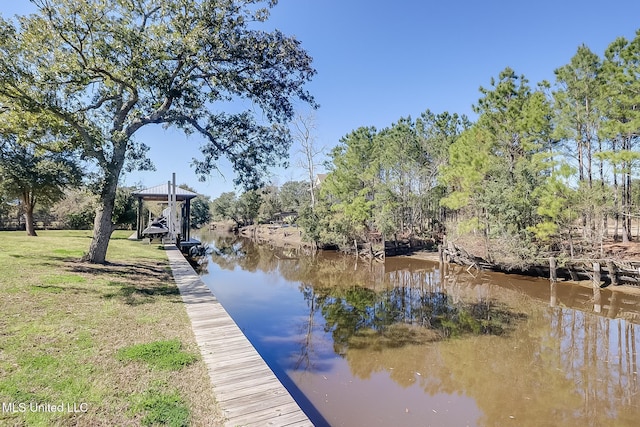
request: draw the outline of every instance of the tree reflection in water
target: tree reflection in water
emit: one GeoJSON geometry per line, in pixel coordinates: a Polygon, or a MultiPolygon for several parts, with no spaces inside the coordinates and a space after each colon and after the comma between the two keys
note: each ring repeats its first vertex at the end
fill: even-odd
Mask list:
{"type": "Polygon", "coordinates": [[[481,300],[477,302],[452,302],[452,298],[444,292],[425,292],[410,288],[394,288],[378,291],[361,287],[345,288],[323,288],[317,291],[316,302],[325,320],[325,332],[332,332],[335,353],[345,355],[349,348],[370,348],[376,350],[387,347],[399,347],[411,344],[418,344],[470,334],[475,335],[501,335],[511,329],[514,321],[525,317],[524,314],[511,312],[506,305],[489,300],[481,300]]]}
{"type": "MultiPolygon", "coordinates": [[[[304,316],[296,313],[294,331],[283,332],[283,338],[296,343],[286,348],[287,355],[278,359],[305,393],[318,407],[328,420],[340,424],[355,411],[363,412],[357,422],[379,418],[391,410],[405,415],[405,406],[391,406],[390,392],[424,404],[430,396],[463,396],[471,398],[482,415],[469,424],[484,426],[516,425],[527,426],[553,425],[574,426],[635,426],[640,415],[640,392],[637,351],[640,344],[640,296],[560,283],[549,286],[549,282],[487,273],[472,274],[453,266],[443,268],[407,259],[356,265],[353,258],[336,255],[305,256],[300,248],[274,249],[229,236],[216,240],[212,260],[222,269],[270,272],[293,284],[306,306],[304,316]],[[358,407],[357,393],[374,398],[358,407]],[[344,376],[332,378],[338,370],[344,376]],[[377,386],[366,382],[374,378],[377,386]]],[[[410,408],[416,418],[413,424],[403,421],[403,425],[426,425],[423,421],[435,416],[430,407],[416,405],[410,408]]],[[[276,345],[281,350],[285,340],[276,345]]],[[[446,425],[435,421],[431,425],[446,425]]]]}

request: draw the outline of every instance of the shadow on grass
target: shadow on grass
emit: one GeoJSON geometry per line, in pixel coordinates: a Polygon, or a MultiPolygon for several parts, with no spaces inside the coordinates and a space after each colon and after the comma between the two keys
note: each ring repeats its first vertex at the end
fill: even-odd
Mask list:
{"type": "Polygon", "coordinates": [[[32,285],[30,289],[33,292],[38,292],[53,293],[57,294],[65,292],[76,294],[86,294],[95,293],[98,291],[93,291],[93,292],[86,288],[64,286],[44,285],[32,285]]]}
{"type": "Polygon", "coordinates": [[[114,275],[119,276],[142,275],[148,277],[152,277],[157,280],[171,280],[171,277],[166,275],[165,264],[155,264],[153,265],[140,263],[136,264],[120,263],[108,262],[104,264],[91,264],[75,259],[73,265],[69,266],[69,270],[75,272],[96,275],[114,275]]]}
{"type": "MultiPolygon", "coordinates": [[[[97,289],[95,290],[101,293],[103,299],[117,299],[128,305],[138,305],[156,302],[158,298],[167,297],[181,303],[181,298],[174,299],[180,295],[179,291],[174,282],[170,268],[167,264],[152,260],[137,263],[117,262],[108,262],[104,264],[92,264],[73,257],[59,257],[47,255],[43,257],[47,260],[41,264],[63,269],[71,273],[93,276],[106,281],[107,285],[114,290],[106,293],[97,289]]],[[[52,288],[47,291],[55,293],[74,288],[62,287],[58,290],[52,288]]],[[[43,287],[35,290],[45,292],[48,290],[43,287]]],[[[89,292],[78,287],[76,292],[89,292]]]]}
{"type": "MultiPolygon", "coordinates": [[[[71,272],[100,275],[112,275],[122,276],[134,274],[143,274],[151,276],[167,273],[165,269],[168,265],[152,260],[146,263],[130,263],[106,262],[103,264],[93,264],[85,261],[78,257],[65,257],[44,255],[39,258],[46,261],[41,263],[42,265],[61,266],[71,272]]],[[[167,278],[171,279],[171,275],[167,278]]]]}
{"type": "MultiPolygon", "coordinates": [[[[109,299],[117,298],[122,299],[125,304],[134,306],[156,302],[158,297],[172,297],[180,295],[179,289],[174,285],[163,285],[141,284],[134,285],[130,283],[126,282],[110,281],[107,286],[118,287],[120,288],[110,293],[104,294],[102,298],[109,299]]],[[[181,302],[180,299],[175,302],[181,302]]]]}
{"type": "Polygon", "coordinates": [[[44,255],[40,255],[38,258],[41,260],[46,260],[51,262],[49,264],[43,263],[45,265],[54,265],[52,262],[58,263],[56,265],[60,266],[60,264],[75,263],[73,264],[81,263],[81,257],[66,256],[44,255]]]}

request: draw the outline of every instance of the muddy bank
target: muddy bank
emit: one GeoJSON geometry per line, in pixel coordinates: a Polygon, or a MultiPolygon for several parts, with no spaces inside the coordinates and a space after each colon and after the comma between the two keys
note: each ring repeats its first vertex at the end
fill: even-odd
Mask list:
{"type": "Polygon", "coordinates": [[[240,228],[238,231],[239,235],[256,240],[260,243],[268,244],[282,248],[292,247],[296,248],[301,247],[306,247],[310,248],[313,246],[311,242],[307,242],[302,239],[303,230],[296,226],[269,224],[262,224],[260,225],[252,225],[240,228]]]}
{"type": "MultiPolygon", "coordinates": [[[[252,239],[259,243],[282,248],[313,248],[313,244],[303,240],[303,230],[295,225],[281,224],[267,224],[253,225],[237,228],[233,222],[216,223],[210,227],[219,231],[235,232],[240,236],[252,239]]],[[[619,280],[612,280],[610,259],[601,261],[601,287],[608,286],[612,288],[629,289],[633,292],[640,292],[640,271],[636,268],[640,263],[640,258],[628,246],[640,246],[640,245],[627,245],[622,249],[618,243],[616,253],[610,254],[617,258],[623,258],[623,261],[616,261],[615,275],[619,280]],[[617,286],[610,286],[612,283],[617,286]]],[[[515,268],[511,265],[493,264],[471,254],[458,247],[449,247],[443,248],[443,259],[449,263],[468,267],[472,272],[485,271],[490,271],[544,278],[550,278],[550,268],[549,264],[530,265],[525,268],[515,268]]],[[[583,284],[589,286],[593,286],[593,275],[592,262],[575,262],[562,266],[558,265],[556,276],[559,281],[583,284]]],[[[438,251],[416,248],[392,256],[400,258],[408,258],[434,262],[440,262],[440,256],[438,251]]]]}
{"type": "MultiPolygon", "coordinates": [[[[295,226],[282,226],[274,224],[266,224],[246,226],[239,229],[233,227],[234,223],[218,223],[215,228],[218,231],[234,232],[243,237],[255,240],[260,244],[283,248],[302,248],[313,249],[313,244],[302,239],[302,229],[295,226]]],[[[500,265],[496,265],[492,268],[473,268],[473,266],[450,259],[450,265],[458,265],[469,268],[471,273],[475,274],[481,271],[493,271],[508,274],[515,274],[549,279],[549,266],[530,267],[525,270],[521,269],[506,269],[500,265]]],[[[394,256],[392,258],[406,258],[438,263],[440,259],[439,252],[431,250],[417,250],[394,256]]],[[[561,271],[558,278],[560,283],[574,283],[586,287],[593,287],[593,282],[586,277],[585,272],[572,279],[568,273],[564,274],[561,271]]],[[[627,293],[640,294],[640,286],[624,283],[617,286],[610,286],[608,288],[627,293]]],[[[610,281],[603,275],[604,282],[602,286],[609,285],[610,281]]]]}
{"type": "Polygon", "coordinates": [[[492,263],[482,258],[469,253],[462,248],[449,243],[446,248],[442,248],[442,258],[436,253],[438,262],[441,258],[446,262],[464,267],[471,272],[489,271],[507,274],[514,274],[548,279],[554,282],[563,282],[572,283],[592,288],[602,288],[606,287],[627,293],[640,294],[640,260],[635,256],[612,256],[608,252],[609,258],[576,258],[560,260],[552,256],[545,259],[545,263],[538,262],[522,267],[510,264],[492,263]]]}
{"type": "Polygon", "coordinates": [[[215,230],[218,232],[226,233],[228,232],[233,233],[238,231],[238,227],[236,223],[232,221],[217,221],[209,223],[209,230],[215,230]]]}
{"type": "MultiPolygon", "coordinates": [[[[494,265],[495,268],[487,268],[477,269],[467,264],[450,261],[446,266],[458,266],[458,268],[466,268],[469,274],[474,276],[481,272],[495,272],[509,275],[514,274],[525,276],[549,279],[550,272],[548,266],[533,266],[526,269],[507,269],[503,266],[499,265],[494,265]]],[[[568,285],[572,284],[587,288],[593,289],[593,277],[587,269],[583,268],[573,277],[567,268],[558,268],[558,274],[557,283],[564,283],[568,285]]],[[[627,282],[623,282],[616,285],[612,285],[608,273],[608,267],[603,262],[601,279],[599,287],[608,289],[614,291],[632,295],[640,295],[640,286],[627,282]]],[[[440,260],[439,252],[435,251],[422,250],[410,254],[400,255],[396,258],[405,258],[421,260],[438,263],[440,260]]],[[[640,263],[640,260],[635,257],[627,257],[623,264],[633,264],[640,263]]],[[[622,275],[623,271],[618,271],[618,275],[622,275]]]]}

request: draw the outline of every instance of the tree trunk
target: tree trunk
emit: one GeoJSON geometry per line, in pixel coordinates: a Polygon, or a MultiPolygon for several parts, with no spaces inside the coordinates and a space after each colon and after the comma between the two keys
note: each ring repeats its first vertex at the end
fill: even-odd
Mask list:
{"type": "Polygon", "coordinates": [[[126,151],[126,141],[123,140],[118,143],[114,141],[114,151],[110,162],[106,162],[101,166],[105,174],[100,196],[100,204],[97,209],[94,224],[93,235],[88,254],[83,259],[91,263],[105,264],[106,256],[110,237],[115,227],[112,221],[118,183],[121,171],[124,164],[126,151]]]}
{"type": "Polygon", "coordinates": [[[579,177],[579,181],[582,182],[584,181],[584,169],[583,148],[584,144],[582,138],[581,126],[579,123],[577,126],[578,130],[577,139],[577,149],[578,161],[579,177]]]}
{"type": "Polygon", "coordinates": [[[91,263],[95,263],[104,264],[106,259],[106,255],[110,238],[113,231],[112,217],[115,199],[115,188],[112,197],[102,198],[102,205],[97,208],[93,231],[93,237],[89,248],[89,252],[85,258],[85,260],[91,263]]]}
{"type": "Polygon", "coordinates": [[[25,204],[25,224],[26,232],[28,236],[37,236],[35,229],[33,213],[34,211],[34,206],[31,204],[25,204]]]}
{"type": "Polygon", "coordinates": [[[623,217],[622,225],[622,243],[628,243],[630,242],[630,238],[629,237],[630,231],[628,228],[628,226],[627,219],[623,217]]]}
{"type": "Polygon", "coordinates": [[[629,165],[625,162],[623,164],[623,170],[625,171],[622,176],[622,238],[622,242],[627,244],[630,240],[630,233],[629,222],[630,218],[629,213],[629,184],[628,175],[626,171],[629,165]]]}
{"type": "Polygon", "coordinates": [[[619,235],[619,221],[620,217],[619,196],[619,192],[618,177],[617,173],[614,168],[613,176],[614,194],[614,219],[615,223],[614,232],[614,241],[618,241],[619,235]]]}
{"type": "MultiPolygon", "coordinates": [[[[608,215],[604,208],[607,203],[606,191],[605,186],[604,167],[604,163],[601,157],[599,163],[599,172],[600,182],[602,197],[602,222],[601,224],[603,229],[601,235],[603,237],[608,237],[608,223],[607,219],[608,215]]],[[[602,151],[602,142],[599,138],[598,143],[598,152],[601,153],[602,151]]]]}
{"type": "MultiPolygon", "coordinates": [[[[625,232],[627,235],[627,241],[633,240],[632,237],[631,211],[632,205],[632,184],[631,175],[630,171],[632,166],[630,162],[628,162],[626,170],[626,203],[625,214],[626,228],[625,232]]],[[[631,148],[629,144],[629,149],[631,148]]]]}
{"type": "Polygon", "coordinates": [[[572,230],[570,227],[568,237],[569,244],[570,258],[571,259],[575,258],[574,257],[574,246],[572,236],[572,230]]]}

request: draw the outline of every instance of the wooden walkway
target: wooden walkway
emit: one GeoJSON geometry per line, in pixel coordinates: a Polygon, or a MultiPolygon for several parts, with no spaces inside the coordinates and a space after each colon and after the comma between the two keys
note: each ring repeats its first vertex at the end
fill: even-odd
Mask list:
{"type": "Polygon", "coordinates": [[[225,426],[314,426],[264,361],[215,297],[174,245],[165,245],[173,275],[186,307],[198,345],[207,366],[215,397],[225,417],[225,426]]]}

